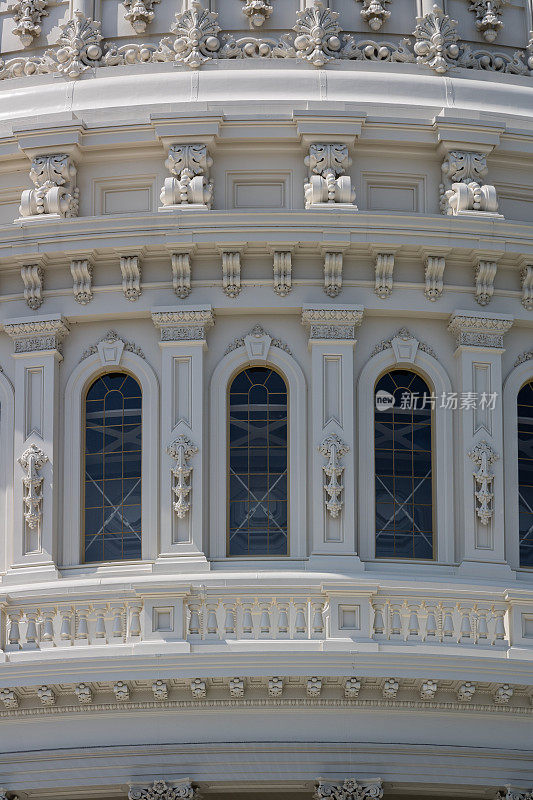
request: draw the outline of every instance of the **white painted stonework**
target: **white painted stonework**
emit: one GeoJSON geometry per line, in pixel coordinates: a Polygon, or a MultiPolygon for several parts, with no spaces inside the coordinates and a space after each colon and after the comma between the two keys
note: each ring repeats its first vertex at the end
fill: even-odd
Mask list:
{"type": "Polygon", "coordinates": [[[427,0],[202,0],[204,8],[191,0],[0,0],[0,800],[96,799],[161,800],[434,799],[533,800],[533,572],[519,562],[517,393],[533,376],[533,10],[531,0],[448,0],[442,9],[427,0]],[[495,408],[455,410],[435,404],[432,439],[434,560],[375,558],[374,387],[383,374],[398,367],[419,373],[434,394],[496,392],[495,408]],[[288,387],[288,556],[230,557],[227,550],[228,386],[240,369],[268,366],[283,375],[288,387]],[[83,563],[84,395],[97,376],[119,370],[135,377],[142,391],[142,550],[137,560],[83,563]]]}

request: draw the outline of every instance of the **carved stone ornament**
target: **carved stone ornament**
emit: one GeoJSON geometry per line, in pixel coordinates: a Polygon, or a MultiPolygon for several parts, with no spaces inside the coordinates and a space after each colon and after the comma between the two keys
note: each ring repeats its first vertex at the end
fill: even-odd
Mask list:
{"type": "Polygon", "coordinates": [[[152,311],[152,322],[161,329],[161,342],[186,341],[201,341],[206,339],[206,330],[214,325],[215,318],[210,306],[186,306],[179,309],[152,311]]]}
{"type": "Polygon", "coordinates": [[[492,490],[494,478],[494,475],[491,468],[493,463],[500,457],[486,441],[480,441],[476,445],[468,454],[478,469],[473,473],[476,486],[475,494],[476,502],[476,514],[483,525],[488,525],[493,515],[493,503],[494,495],[492,490]]]}
{"type": "Polygon", "coordinates": [[[128,793],[128,800],[193,800],[196,793],[189,779],[185,779],[177,783],[168,784],[163,780],[156,780],[152,785],[137,787],[131,787],[128,793]]]}
{"type": "Polygon", "coordinates": [[[191,486],[190,479],[193,469],[189,464],[190,459],[198,452],[198,448],[184,435],[182,434],[167,447],[167,453],[176,460],[176,466],[171,468],[172,482],[172,492],[175,498],[173,502],[173,508],[178,518],[182,519],[186,517],[190,510],[191,505],[190,498],[191,486]]]}
{"type": "Polygon", "coordinates": [[[418,351],[424,352],[433,357],[437,358],[436,354],[430,346],[423,342],[421,342],[415,338],[407,328],[401,328],[395,335],[386,340],[382,340],[371,352],[371,357],[387,349],[393,349],[397,361],[407,361],[414,362],[416,355],[418,351]]]}
{"type": "Polygon", "coordinates": [[[521,302],[524,308],[529,311],[533,310],[533,263],[531,264],[527,264],[523,267],[521,272],[522,288],[522,295],[521,302]]]}
{"type": "Polygon", "coordinates": [[[140,296],[142,291],[141,286],[141,271],[140,260],[138,256],[120,256],[120,266],[122,277],[122,287],[125,298],[130,301],[136,301],[140,296]]]}
{"type": "Polygon", "coordinates": [[[445,266],[445,261],[444,257],[432,256],[427,256],[425,264],[425,288],[424,293],[427,299],[434,302],[442,296],[443,288],[443,277],[445,266]]]}
{"type": "Polygon", "coordinates": [[[38,527],[42,518],[42,504],[43,500],[42,487],[44,478],[39,473],[41,468],[48,460],[48,456],[33,443],[28,449],[23,452],[18,461],[25,473],[23,479],[23,494],[24,516],[27,527],[32,530],[38,527]]]}
{"type": "Polygon", "coordinates": [[[357,306],[348,307],[330,306],[320,306],[304,306],[302,310],[302,324],[310,327],[309,341],[318,340],[342,339],[354,341],[356,330],[362,322],[363,314],[363,307],[357,306]]]}
{"type": "Polygon", "coordinates": [[[341,441],[337,435],[333,434],[325,438],[321,445],[318,448],[319,453],[327,460],[326,464],[322,467],[326,480],[323,486],[327,498],[325,505],[331,517],[338,518],[342,510],[343,502],[341,497],[344,487],[341,479],[345,468],[340,464],[343,457],[349,450],[348,445],[341,441]]]}
{"type": "Polygon", "coordinates": [[[533,800],[533,789],[529,790],[517,789],[509,785],[505,787],[505,790],[498,792],[498,800],[533,800]]]}
{"type": "Polygon", "coordinates": [[[495,316],[494,317],[469,315],[468,313],[456,312],[449,323],[448,330],[455,335],[458,346],[466,345],[486,347],[503,348],[503,336],[512,326],[513,320],[508,318],[495,316]]]}
{"type": "Polygon", "coordinates": [[[479,260],[475,268],[475,298],[479,305],[484,306],[490,302],[494,292],[494,281],[497,269],[497,262],[484,260],[479,260]]]}
{"type": "Polygon", "coordinates": [[[273,286],[274,290],[279,296],[284,297],[292,290],[292,255],[290,251],[274,251],[273,256],[273,286]]]}
{"type": "Polygon", "coordinates": [[[213,162],[208,153],[206,145],[200,143],[196,144],[175,144],[170,146],[165,166],[175,177],[166,178],[160,195],[160,200],[164,209],[187,206],[211,208],[213,189],[213,183],[209,181],[208,170],[213,162]]]}
{"type": "Polygon", "coordinates": [[[62,32],[58,41],[59,48],[55,50],[47,50],[44,56],[52,62],[53,67],[52,71],[56,71],[71,79],[76,79],[91,69],[99,66],[103,55],[102,38],[100,31],[100,22],[88,18],[80,11],[74,11],[74,18],[61,26],[62,32]]]}
{"type": "Polygon", "coordinates": [[[38,265],[29,265],[21,267],[21,276],[24,286],[24,298],[29,308],[36,310],[42,305],[43,301],[42,293],[44,278],[44,273],[42,267],[38,265]]]}
{"type": "Polygon", "coordinates": [[[416,39],[414,50],[418,64],[429,67],[439,74],[444,74],[452,67],[459,54],[457,26],[457,22],[444,13],[438,6],[434,5],[432,11],[422,17],[418,17],[414,35],[416,39]]]}
{"type": "Polygon", "coordinates": [[[19,211],[21,218],[36,217],[44,215],[55,215],[61,217],[72,217],[77,216],[79,203],[79,192],[75,185],[77,170],[72,159],[68,154],[54,154],[40,155],[33,158],[29,175],[36,188],[22,191],[19,211]]]}
{"type": "Polygon", "coordinates": [[[370,781],[359,782],[352,778],[346,778],[343,783],[335,783],[325,782],[319,779],[317,787],[314,794],[314,800],[382,800],[383,796],[383,790],[380,778],[370,781]]]}
{"type": "Polygon", "coordinates": [[[240,252],[234,252],[224,251],[222,254],[222,281],[223,291],[229,298],[235,298],[241,293],[241,269],[240,252]]]}
{"type": "Polygon", "coordinates": [[[357,1],[363,3],[363,7],[360,12],[363,19],[374,32],[380,29],[385,21],[390,17],[390,11],[386,11],[386,6],[390,4],[391,0],[359,0],[357,1]]]}
{"type": "Polygon", "coordinates": [[[521,364],[533,359],[533,351],[525,351],[519,355],[514,363],[514,367],[521,365],[521,364]]]}
{"type": "Polygon", "coordinates": [[[61,344],[64,337],[68,334],[70,329],[61,316],[44,319],[39,319],[24,321],[5,322],[4,330],[14,341],[14,352],[18,354],[34,352],[55,350],[61,353],[61,344]]]}
{"type": "Polygon", "coordinates": [[[476,28],[487,42],[492,43],[496,38],[498,34],[503,27],[503,23],[501,20],[502,8],[506,0],[470,0],[469,10],[476,15],[476,28]]]}
{"type": "Polygon", "coordinates": [[[46,0],[17,0],[17,2],[8,5],[8,11],[12,12],[14,20],[16,24],[13,29],[13,33],[20,38],[21,42],[24,47],[29,47],[35,38],[39,36],[41,32],[41,21],[44,16],[48,16],[47,5],[46,0]]]}
{"type": "Polygon", "coordinates": [[[226,355],[241,347],[247,347],[249,356],[251,360],[266,360],[270,346],[276,347],[291,355],[293,355],[288,345],[281,339],[272,337],[263,329],[261,325],[255,325],[248,334],[243,337],[237,337],[227,346],[224,355],[226,355]]]}
{"type": "Polygon", "coordinates": [[[85,350],[81,355],[80,362],[90,356],[98,354],[103,366],[119,365],[124,350],[135,354],[145,359],[143,351],[133,343],[120,337],[117,332],[113,330],[109,330],[106,334],[99,339],[96,343],[85,350]]]}
{"type": "Polygon", "coordinates": [[[269,18],[273,11],[273,6],[264,0],[242,0],[245,4],[243,8],[243,13],[248,19],[250,28],[254,29],[262,26],[267,19],[269,18]]]}
{"type": "Polygon", "coordinates": [[[394,253],[377,253],[375,263],[375,286],[374,290],[377,296],[383,299],[387,299],[392,293],[393,285],[394,253]]]}
{"type": "Polygon", "coordinates": [[[352,162],[346,144],[315,143],[310,145],[309,152],[304,161],[309,170],[308,180],[304,183],[305,205],[306,209],[313,207],[335,206],[334,204],[350,205],[356,211],[355,200],[355,191],[352,187],[350,176],[344,174],[352,162]]]}
{"type": "Polygon", "coordinates": [[[324,292],[331,297],[335,297],[341,292],[342,288],[343,252],[331,252],[327,251],[324,256],[324,292]]]}
{"type": "Polygon", "coordinates": [[[485,155],[474,151],[454,151],[449,152],[442,165],[443,182],[440,186],[440,206],[442,214],[451,215],[459,215],[466,212],[482,212],[494,214],[498,213],[498,203],[495,186],[489,184],[485,184],[483,180],[488,171],[485,155]]]}
{"type": "Polygon", "coordinates": [[[297,34],[294,40],[294,47],[296,51],[296,57],[309,63],[316,67],[322,67],[327,63],[339,57],[341,46],[341,41],[340,37],[341,29],[337,22],[339,14],[329,9],[319,0],[314,0],[313,6],[297,13],[297,21],[293,29],[297,34]]]}
{"type": "Polygon", "coordinates": [[[72,260],[70,264],[70,269],[73,280],[73,290],[75,301],[85,306],[93,298],[92,286],[92,279],[93,269],[91,263],[86,259],[72,260]]]}
{"type": "Polygon", "coordinates": [[[137,34],[144,33],[148,25],[153,21],[155,14],[153,7],[155,4],[160,2],[160,0],[123,0],[123,4],[126,10],[123,17],[130,23],[137,34]]]}
{"type": "Polygon", "coordinates": [[[171,26],[171,31],[177,35],[175,39],[167,38],[161,40],[159,50],[163,55],[165,50],[170,55],[156,60],[170,60],[196,70],[210,59],[215,57],[221,45],[219,37],[220,28],[217,22],[218,14],[205,9],[197,2],[193,2],[192,7],[184,12],[175,15],[176,22],[171,26]]]}
{"type": "Polygon", "coordinates": [[[172,253],[171,258],[172,280],[174,292],[180,299],[184,299],[188,297],[191,291],[191,264],[190,253],[172,253]]]}

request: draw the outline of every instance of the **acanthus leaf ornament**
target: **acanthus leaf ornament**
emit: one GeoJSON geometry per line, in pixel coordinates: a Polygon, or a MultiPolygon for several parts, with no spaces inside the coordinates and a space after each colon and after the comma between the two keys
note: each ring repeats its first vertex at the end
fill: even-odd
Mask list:
{"type": "Polygon", "coordinates": [[[448,153],[441,167],[443,182],[440,186],[440,206],[442,214],[451,215],[456,215],[468,212],[489,212],[495,215],[498,211],[498,203],[495,186],[484,183],[484,178],[488,172],[486,157],[482,152],[453,150],[448,153]]]}
{"type": "Polygon", "coordinates": [[[470,0],[470,5],[469,10],[476,15],[476,28],[487,42],[492,43],[496,38],[498,34],[503,27],[503,23],[500,18],[502,13],[502,8],[506,0],[470,0]]]}
{"type": "Polygon", "coordinates": [[[218,14],[204,9],[199,2],[193,2],[191,8],[182,13],[175,16],[176,21],[171,27],[171,31],[177,35],[175,39],[166,38],[161,41],[159,49],[154,56],[155,60],[170,60],[193,69],[197,69],[211,59],[215,57],[222,43],[219,38],[220,28],[217,22],[218,14]]]}
{"type": "Polygon", "coordinates": [[[182,434],[167,447],[167,453],[176,460],[176,466],[171,469],[173,480],[172,491],[175,497],[173,504],[173,508],[178,518],[183,519],[189,513],[191,506],[190,496],[191,488],[190,477],[193,469],[189,464],[190,459],[198,452],[198,448],[184,435],[182,434]]]}
{"type": "Polygon", "coordinates": [[[269,18],[273,11],[273,6],[265,0],[242,0],[246,3],[242,11],[249,21],[249,25],[252,30],[263,25],[265,21],[269,18]]]}
{"type": "Polygon", "coordinates": [[[476,507],[476,513],[480,521],[484,525],[488,525],[492,519],[493,513],[493,501],[494,495],[492,490],[494,478],[494,475],[491,468],[493,463],[500,457],[486,441],[480,441],[476,445],[468,454],[478,469],[473,473],[476,487],[475,491],[476,507]]]}
{"type": "Polygon", "coordinates": [[[432,11],[422,17],[418,17],[414,35],[416,39],[414,46],[414,51],[417,57],[417,62],[432,69],[439,74],[444,74],[452,67],[459,54],[457,26],[457,22],[444,13],[438,6],[434,5],[432,11]]]}
{"type": "Polygon", "coordinates": [[[340,462],[344,455],[349,451],[349,447],[335,434],[326,437],[322,443],[318,448],[319,453],[328,461],[322,468],[324,473],[327,478],[323,486],[327,497],[326,503],[326,507],[329,513],[333,518],[337,518],[340,514],[342,510],[343,502],[341,495],[344,488],[341,479],[344,469],[340,462]]]}
{"type": "Polygon", "coordinates": [[[374,780],[360,782],[352,778],[347,778],[341,783],[334,783],[326,782],[319,778],[318,783],[314,795],[314,800],[381,800],[383,796],[382,780],[378,778],[374,780]]]}
{"type": "Polygon", "coordinates": [[[89,70],[99,66],[103,56],[102,37],[100,30],[100,22],[88,18],[80,11],[74,11],[75,18],[61,26],[62,32],[58,41],[59,48],[55,50],[47,50],[43,56],[50,66],[48,71],[57,72],[73,80],[78,78],[89,70]]]}
{"type": "Polygon", "coordinates": [[[24,516],[25,522],[29,529],[35,530],[40,523],[42,518],[42,506],[43,498],[42,489],[44,478],[39,473],[40,469],[48,460],[48,456],[33,443],[27,450],[25,450],[18,460],[25,473],[23,480],[24,494],[23,492],[24,516]]]}
{"type": "Polygon", "coordinates": [[[391,12],[386,10],[386,7],[392,0],[357,0],[363,3],[363,7],[360,12],[363,19],[374,32],[380,29],[385,21],[390,17],[391,12]]]}
{"type": "Polygon", "coordinates": [[[163,780],[156,780],[152,784],[147,786],[131,787],[128,793],[128,800],[192,800],[197,795],[189,779],[186,779],[177,783],[170,785],[163,780]]]}
{"type": "Polygon", "coordinates": [[[14,20],[16,25],[13,29],[13,33],[20,38],[21,42],[24,47],[29,47],[33,41],[41,32],[41,21],[44,16],[48,16],[47,5],[47,0],[17,0],[17,2],[8,5],[8,11],[13,12],[14,20]]]}
{"type": "Polygon", "coordinates": [[[316,67],[322,67],[327,63],[340,56],[341,44],[340,34],[341,29],[337,22],[339,14],[324,6],[320,0],[315,0],[314,5],[302,11],[297,12],[297,21],[293,29],[297,34],[294,40],[294,44],[297,59],[306,61],[316,67]]]}
{"type": "Polygon", "coordinates": [[[340,203],[352,206],[356,211],[355,200],[355,191],[352,187],[351,177],[345,174],[352,162],[347,146],[341,143],[312,143],[309,148],[309,154],[303,159],[309,171],[308,180],[304,183],[305,205],[306,209],[316,207],[333,206],[340,203]]]}
{"type": "Polygon", "coordinates": [[[155,4],[160,2],[160,0],[122,0],[126,10],[123,17],[130,23],[137,34],[144,33],[148,24],[152,22],[155,15],[153,8],[155,4]]]}
{"type": "Polygon", "coordinates": [[[70,155],[61,153],[34,156],[32,162],[29,175],[35,188],[22,191],[19,212],[22,218],[36,217],[44,215],[55,215],[66,218],[77,216],[79,191],[76,186],[77,167],[70,155]]]}
{"type": "Polygon", "coordinates": [[[188,205],[201,206],[210,209],[213,195],[213,183],[209,181],[208,171],[213,162],[204,144],[175,144],[170,146],[165,164],[166,168],[176,177],[166,178],[160,195],[161,204],[165,210],[177,206],[183,207],[188,205]]]}

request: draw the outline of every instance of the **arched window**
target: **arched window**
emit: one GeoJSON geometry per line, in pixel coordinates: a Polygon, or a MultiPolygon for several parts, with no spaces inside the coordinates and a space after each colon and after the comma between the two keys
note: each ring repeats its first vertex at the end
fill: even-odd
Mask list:
{"type": "Polygon", "coordinates": [[[127,374],[119,372],[113,372],[101,376],[92,383],[87,392],[85,404],[84,523],[84,562],[94,562],[137,559],[141,557],[141,421],[142,399],[140,386],[134,378],[127,374]]]}
{"type": "Polygon", "coordinates": [[[229,509],[228,538],[228,556],[283,556],[288,554],[288,488],[287,387],[282,377],[270,367],[248,367],[237,374],[231,383],[229,393],[228,505],[229,509]]]}
{"type": "Polygon", "coordinates": [[[431,393],[425,381],[416,373],[403,369],[389,371],[379,379],[375,388],[375,492],[376,558],[429,559],[434,558],[432,499],[432,424],[431,393]]]}
{"type": "Polygon", "coordinates": [[[517,399],[518,437],[518,492],[519,514],[519,539],[520,567],[533,567],[533,379],[522,386],[517,399]]]}

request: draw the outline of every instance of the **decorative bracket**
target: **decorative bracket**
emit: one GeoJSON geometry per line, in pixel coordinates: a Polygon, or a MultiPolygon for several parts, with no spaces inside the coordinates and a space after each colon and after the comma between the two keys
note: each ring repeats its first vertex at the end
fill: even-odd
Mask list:
{"type": "Polygon", "coordinates": [[[71,156],[64,153],[39,155],[33,158],[29,175],[35,188],[22,191],[19,211],[21,219],[31,218],[35,219],[50,215],[56,217],[67,218],[77,216],[79,191],[76,187],[76,181],[77,169],[71,156]]]}
{"type": "Polygon", "coordinates": [[[453,150],[448,153],[441,167],[444,182],[440,186],[440,204],[441,212],[446,215],[454,215],[487,213],[501,217],[498,213],[498,203],[495,186],[483,183],[488,171],[485,154],[473,151],[453,150]]]}
{"type": "Polygon", "coordinates": [[[309,152],[304,161],[309,170],[308,180],[304,184],[305,208],[335,208],[341,205],[357,210],[355,204],[355,191],[352,187],[351,177],[345,174],[346,170],[350,167],[352,160],[349,155],[348,146],[341,143],[315,143],[310,145],[309,152]]]}
{"type": "Polygon", "coordinates": [[[492,43],[496,38],[498,34],[503,27],[503,23],[500,18],[502,13],[502,8],[506,0],[470,0],[470,4],[469,11],[476,15],[476,28],[487,42],[492,43]]]}
{"type": "Polygon", "coordinates": [[[256,28],[261,27],[264,23],[271,15],[274,7],[264,0],[244,0],[245,4],[242,10],[245,16],[248,18],[250,29],[254,30],[256,28]]]}
{"type": "Polygon", "coordinates": [[[48,16],[47,5],[46,0],[17,0],[17,2],[8,5],[8,11],[12,12],[16,25],[13,29],[13,33],[20,38],[21,42],[24,47],[29,47],[33,41],[41,32],[41,21],[43,17],[48,16]]]}
{"type": "Polygon", "coordinates": [[[363,19],[373,31],[379,30],[389,17],[391,12],[386,10],[386,6],[392,1],[390,0],[364,0],[357,0],[363,3],[363,7],[360,12],[363,19]]]}
{"type": "Polygon", "coordinates": [[[160,0],[122,0],[126,10],[124,14],[124,18],[129,21],[137,34],[144,33],[148,24],[152,22],[155,15],[153,8],[155,4],[160,2],[160,0]]]}
{"type": "Polygon", "coordinates": [[[198,452],[198,448],[184,435],[182,434],[167,447],[167,453],[176,460],[176,466],[171,469],[171,473],[173,477],[173,482],[172,491],[176,499],[173,503],[173,508],[179,518],[184,519],[190,510],[191,504],[189,495],[191,491],[190,478],[193,468],[188,465],[192,456],[198,452]]]}
{"type": "Polygon", "coordinates": [[[319,453],[327,459],[327,463],[322,468],[325,475],[328,479],[323,486],[328,498],[326,502],[326,507],[332,517],[337,518],[342,510],[343,502],[341,495],[344,487],[340,479],[344,470],[344,466],[341,466],[340,462],[343,457],[350,449],[337,435],[333,434],[324,439],[322,443],[318,448],[319,453]]]}
{"type": "Polygon", "coordinates": [[[44,464],[48,461],[48,456],[33,443],[20,457],[18,460],[26,474],[23,478],[24,494],[23,501],[25,508],[24,517],[28,528],[33,529],[37,528],[41,521],[42,517],[42,504],[43,498],[42,491],[43,477],[39,475],[39,471],[44,464]]]}
{"type": "Polygon", "coordinates": [[[177,144],[170,145],[165,166],[175,177],[166,178],[160,195],[161,204],[160,211],[169,210],[176,208],[191,207],[195,209],[211,209],[213,190],[213,183],[209,181],[208,171],[213,162],[205,144],[177,144]]]}
{"type": "Polygon", "coordinates": [[[477,488],[475,492],[476,504],[476,512],[478,517],[483,525],[488,525],[493,515],[493,501],[494,495],[492,490],[494,478],[491,468],[492,464],[500,457],[486,441],[480,441],[468,454],[478,468],[473,474],[477,488]]]}

